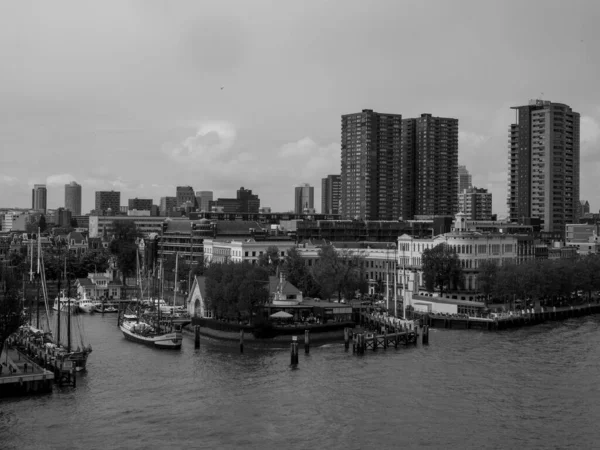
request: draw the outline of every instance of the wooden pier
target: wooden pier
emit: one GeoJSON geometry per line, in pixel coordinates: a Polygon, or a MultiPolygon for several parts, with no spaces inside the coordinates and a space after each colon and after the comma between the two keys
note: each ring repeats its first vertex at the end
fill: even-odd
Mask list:
{"type": "Polygon", "coordinates": [[[351,339],[352,343],[353,353],[361,355],[368,349],[375,351],[379,348],[384,349],[391,347],[406,346],[410,344],[416,345],[419,340],[419,336],[422,336],[422,344],[429,344],[429,326],[423,326],[420,335],[418,326],[412,321],[404,320],[382,315],[362,313],[361,318],[364,328],[346,329],[344,334],[345,344],[347,350],[351,339]]]}
{"type": "Polygon", "coordinates": [[[39,394],[43,394],[52,392],[52,385],[55,378],[54,373],[41,367],[28,357],[16,348],[5,346],[0,356],[0,397],[39,394]]]}

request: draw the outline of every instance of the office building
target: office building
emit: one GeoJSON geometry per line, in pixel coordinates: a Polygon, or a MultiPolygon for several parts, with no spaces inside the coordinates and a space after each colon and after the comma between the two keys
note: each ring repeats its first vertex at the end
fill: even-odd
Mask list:
{"type": "Polygon", "coordinates": [[[196,191],[196,198],[197,206],[200,211],[209,212],[210,208],[209,204],[213,199],[213,191],[196,191]]]}
{"type": "Polygon", "coordinates": [[[492,219],[492,194],[485,189],[479,189],[475,187],[462,190],[458,195],[458,204],[459,210],[467,220],[484,221],[488,221],[492,219]]]}
{"type": "Polygon", "coordinates": [[[339,214],[340,206],[341,180],[340,175],[328,175],[327,177],[322,179],[322,188],[321,211],[322,214],[339,214]]]}
{"type": "Polygon", "coordinates": [[[194,190],[191,186],[176,186],[176,199],[177,205],[176,203],[177,208],[184,207],[188,206],[189,207],[196,208],[196,198],[194,190]]]}
{"type": "Polygon", "coordinates": [[[241,187],[237,192],[236,198],[219,198],[215,201],[209,201],[209,211],[219,211],[230,214],[233,213],[258,213],[260,208],[260,200],[257,194],[252,194],[252,190],[248,190],[243,187],[241,187]]]}
{"type": "Polygon", "coordinates": [[[32,190],[32,209],[41,212],[45,214],[47,207],[47,189],[45,184],[35,184],[32,190]]]}
{"type": "Polygon", "coordinates": [[[70,183],[65,185],[65,209],[70,211],[74,215],[81,215],[82,201],[82,188],[79,184],[74,181],[70,183]]]}
{"type": "Polygon", "coordinates": [[[160,199],[159,210],[160,216],[164,216],[168,217],[172,216],[177,206],[177,198],[168,196],[166,197],[161,197],[160,199]]]}
{"type": "Polygon", "coordinates": [[[531,100],[528,105],[512,107],[516,112],[515,122],[509,128],[509,180],[507,204],[510,220],[516,222],[531,217],[540,219],[542,232],[564,232],[567,223],[577,223],[579,214],[580,164],[580,115],[567,105],[543,100],[531,100]]]}
{"type": "Polygon", "coordinates": [[[128,199],[128,211],[136,210],[139,211],[150,211],[152,210],[153,200],[151,199],[143,199],[136,198],[132,199],[128,199]]]}
{"type": "Polygon", "coordinates": [[[295,203],[294,212],[297,214],[302,214],[305,210],[310,211],[314,210],[314,187],[310,186],[310,184],[306,183],[294,188],[294,195],[295,203]]]}
{"type": "Polygon", "coordinates": [[[472,177],[464,165],[458,165],[458,194],[462,193],[463,191],[472,187],[472,177]]]}
{"type": "Polygon", "coordinates": [[[96,214],[101,215],[116,215],[120,213],[120,191],[95,191],[95,206],[94,210],[96,214]]]}

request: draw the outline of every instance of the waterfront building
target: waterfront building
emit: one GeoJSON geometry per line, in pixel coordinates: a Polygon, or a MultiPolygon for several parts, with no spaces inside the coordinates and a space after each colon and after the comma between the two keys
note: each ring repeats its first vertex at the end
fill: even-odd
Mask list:
{"type": "Polygon", "coordinates": [[[84,294],[88,299],[113,299],[117,300],[121,298],[125,287],[121,280],[113,269],[109,268],[105,273],[88,273],[88,278],[77,278],[75,285],[78,295],[83,298],[84,294]]]}
{"type": "Polygon", "coordinates": [[[298,186],[294,188],[294,196],[295,204],[294,211],[296,214],[300,214],[307,210],[309,212],[314,210],[314,187],[310,186],[310,184],[306,183],[304,185],[298,186]]]}
{"type": "Polygon", "coordinates": [[[324,214],[339,214],[340,210],[341,180],[341,175],[328,175],[327,177],[322,179],[322,190],[321,213],[324,214]]]}
{"type": "Polygon", "coordinates": [[[95,206],[94,210],[96,215],[115,215],[119,214],[121,209],[120,200],[121,193],[118,191],[95,191],[95,206]]]}
{"type": "Polygon", "coordinates": [[[32,190],[32,209],[41,213],[44,214],[46,213],[47,205],[47,189],[45,184],[35,184],[32,190]]]}
{"type": "Polygon", "coordinates": [[[228,240],[220,238],[218,239],[204,239],[204,257],[206,262],[218,262],[223,263],[232,261],[236,263],[247,262],[254,264],[258,264],[259,257],[266,253],[269,247],[277,247],[281,258],[285,257],[285,255],[288,249],[295,247],[295,242],[288,240],[269,240],[241,239],[234,239],[228,240]]]}
{"type": "Polygon", "coordinates": [[[79,184],[74,181],[70,183],[65,185],[65,209],[70,211],[74,215],[81,215],[82,201],[82,188],[79,184]]]}
{"type": "Polygon", "coordinates": [[[161,197],[159,207],[160,216],[169,217],[173,215],[173,213],[177,206],[177,197],[172,197],[166,196],[168,197],[161,197]]]}
{"type": "Polygon", "coordinates": [[[567,224],[565,232],[565,242],[566,246],[576,247],[579,255],[595,254],[600,252],[600,223],[595,223],[593,224],[567,224]]]}
{"type": "Polygon", "coordinates": [[[196,191],[196,197],[197,205],[200,211],[209,212],[210,210],[210,202],[213,201],[213,191],[196,191]]]}
{"type": "Polygon", "coordinates": [[[136,210],[139,211],[152,211],[153,201],[152,199],[143,199],[135,198],[133,199],[128,199],[128,211],[136,210]]]}
{"type": "Polygon", "coordinates": [[[467,220],[482,221],[489,221],[492,217],[492,194],[485,189],[473,187],[462,190],[458,195],[458,207],[460,212],[462,212],[467,220]]]}
{"type": "Polygon", "coordinates": [[[511,221],[519,221],[529,217],[540,218],[543,231],[564,233],[566,223],[577,223],[580,205],[579,199],[580,179],[580,115],[572,110],[568,105],[541,100],[531,100],[529,105],[513,107],[516,113],[515,123],[509,127],[509,180],[507,204],[511,221]]]}

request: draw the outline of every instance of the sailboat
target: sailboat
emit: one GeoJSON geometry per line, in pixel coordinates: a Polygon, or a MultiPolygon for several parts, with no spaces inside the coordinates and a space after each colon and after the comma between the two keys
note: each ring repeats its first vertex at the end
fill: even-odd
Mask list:
{"type": "MultiPolygon", "coordinates": [[[[156,327],[140,320],[140,314],[139,309],[140,301],[138,299],[138,312],[135,319],[128,319],[124,317],[119,326],[125,338],[131,341],[161,349],[181,349],[182,341],[182,333],[177,331],[171,332],[162,332],[160,328],[160,322],[158,322],[156,327]]],[[[138,285],[140,289],[140,299],[143,295],[141,284],[139,268],[139,253],[136,260],[138,271],[138,285]]]]}
{"type": "MultiPolygon", "coordinates": [[[[78,371],[86,370],[87,358],[92,351],[91,345],[85,343],[83,325],[80,318],[71,314],[60,314],[71,310],[69,291],[65,297],[64,292],[56,300],[56,314],[51,325],[50,318],[51,318],[42,249],[38,239],[37,268],[38,278],[38,301],[39,299],[39,288],[42,291],[46,313],[45,317],[46,321],[43,325],[40,320],[39,301],[37,307],[37,323],[35,328],[30,322],[27,333],[36,337],[34,341],[41,352],[50,352],[59,360],[72,362],[73,367],[78,371]],[[62,309],[61,298],[66,298],[66,308],[62,309]],[[61,331],[66,329],[66,336],[61,335],[61,331]],[[76,348],[74,344],[75,340],[79,341],[76,348]]],[[[29,277],[33,278],[33,262],[32,264],[29,277]]],[[[66,259],[65,261],[65,277],[66,275],[66,259]]]]}

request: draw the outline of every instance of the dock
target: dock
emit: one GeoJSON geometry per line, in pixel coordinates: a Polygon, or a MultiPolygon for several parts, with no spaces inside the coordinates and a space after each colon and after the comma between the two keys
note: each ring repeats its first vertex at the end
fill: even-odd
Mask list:
{"type": "Polygon", "coordinates": [[[364,354],[367,349],[375,351],[379,348],[386,349],[390,347],[406,346],[410,344],[417,344],[421,335],[423,344],[429,344],[429,326],[422,327],[420,334],[418,324],[413,321],[406,320],[380,314],[366,313],[362,313],[360,318],[362,323],[365,328],[345,329],[344,337],[345,341],[345,348],[349,349],[349,341],[352,339],[353,353],[360,355],[364,354]]]}
{"type": "Polygon", "coordinates": [[[4,348],[0,356],[0,397],[51,393],[53,382],[55,378],[53,372],[45,369],[37,364],[18,349],[5,344],[4,348]]]}

